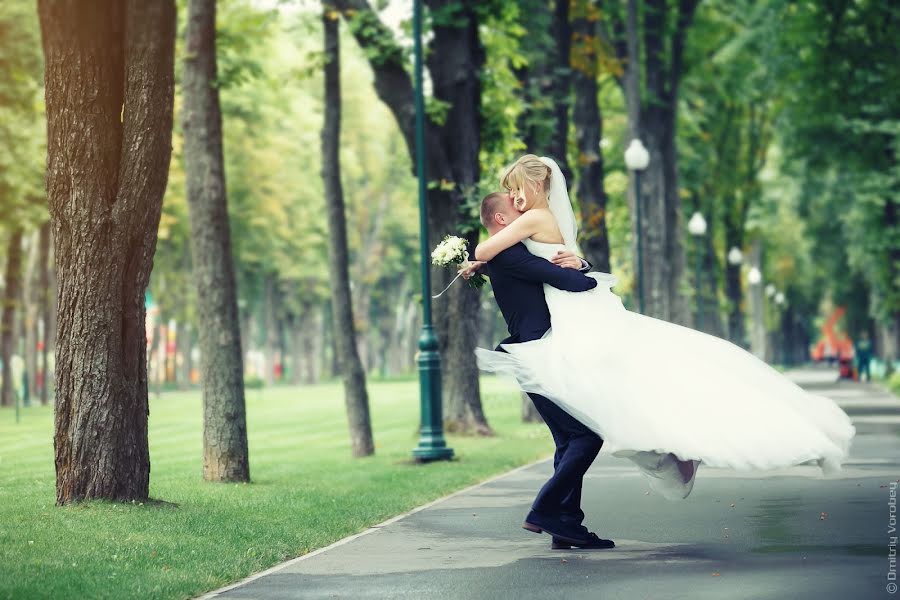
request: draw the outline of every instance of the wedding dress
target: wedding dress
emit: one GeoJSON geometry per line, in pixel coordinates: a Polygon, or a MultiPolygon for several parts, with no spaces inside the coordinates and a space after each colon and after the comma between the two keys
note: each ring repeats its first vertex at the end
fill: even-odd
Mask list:
{"type": "MultiPolygon", "coordinates": [[[[692,491],[698,465],[745,470],[767,470],[815,461],[826,475],[838,471],[856,432],[847,415],[831,399],[808,392],[751,353],[721,338],[627,310],[612,289],[617,279],[609,273],[587,273],[598,281],[597,287],[587,292],[569,292],[543,285],[552,327],[542,339],[502,346],[507,352],[475,349],[480,369],[513,374],[522,390],[545,396],[598,434],[604,441],[601,452],[631,460],[648,479],[651,487],[669,499],[685,499],[692,491]]],[[[575,223],[562,175],[553,159],[542,159],[552,168],[551,206],[567,244],[552,244],[523,240],[531,253],[549,260],[559,249],[574,249],[575,223]]]]}

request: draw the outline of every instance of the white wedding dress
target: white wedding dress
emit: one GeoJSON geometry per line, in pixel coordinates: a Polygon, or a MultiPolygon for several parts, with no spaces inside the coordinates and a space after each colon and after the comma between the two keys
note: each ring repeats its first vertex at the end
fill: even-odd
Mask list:
{"type": "MultiPolygon", "coordinates": [[[[627,310],[611,289],[617,281],[611,274],[591,272],[587,275],[598,280],[598,287],[586,292],[569,292],[543,285],[552,327],[542,339],[502,346],[507,352],[475,349],[480,369],[514,375],[523,391],[543,395],[594,431],[605,441],[600,451],[631,460],[648,477],[651,487],[669,499],[686,498],[692,490],[698,465],[746,470],[767,470],[815,461],[827,475],[840,469],[856,431],[847,415],[831,399],[808,392],[752,354],[721,338],[627,310]],[[693,460],[693,473],[686,481],[678,465],[693,460]]],[[[574,220],[566,193],[566,206],[550,202],[565,239],[574,236],[574,220]]],[[[547,244],[528,240],[524,242],[531,253],[548,259],[561,249],[572,248],[574,244],[547,244]]],[[[554,179],[559,169],[551,159],[545,159],[554,169],[554,179]]]]}

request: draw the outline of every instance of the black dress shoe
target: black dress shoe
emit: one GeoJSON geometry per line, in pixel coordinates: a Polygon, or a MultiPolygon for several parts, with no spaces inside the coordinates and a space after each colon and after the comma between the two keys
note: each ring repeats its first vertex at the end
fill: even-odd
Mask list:
{"type": "Polygon", "coordinates": [[[594,533],[590,531],[588,543],[584,544],[573,544],[562,540],[556,537],[553,538],[551,546],[552,549],[570,549],[574,547],[578,549],[610,549],[615,547],[615,543],[611,540],[601,538],[594,533]]]}
{"type": "Polygon", "coordinates": [[[558,538],[562,542],[577,545],[589,543],[591,541],[585,528],[581,526],[573,526],[549,515],[544,514],[531,511],[527,517],[523,526],[524,529],[537,533],[545,532],[551,534],[554,538],[558,538]]]}

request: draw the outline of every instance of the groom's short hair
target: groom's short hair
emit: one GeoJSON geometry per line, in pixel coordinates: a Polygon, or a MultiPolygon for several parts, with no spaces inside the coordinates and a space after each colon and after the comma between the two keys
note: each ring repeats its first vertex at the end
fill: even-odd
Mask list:
{"type": "Polygon", "coordinates": [[[503,212],[502,208],[508,200],[508,194],[501,192],[492,192],[483,198],[481,204],[480,217],[482,225],[487,229],[492,222],[494,215],[499,212],[503,212]]]}

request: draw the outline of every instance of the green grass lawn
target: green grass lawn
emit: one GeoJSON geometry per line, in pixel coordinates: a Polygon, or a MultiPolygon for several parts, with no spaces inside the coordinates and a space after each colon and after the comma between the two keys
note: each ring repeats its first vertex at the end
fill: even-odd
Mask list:
{"type": "Polygon", "coordinates": [[[151,498],[168,502],[142,505],[95,502],[61,508],[55,507],[52,407],[24,408],[21,424],[16,425],[11,408],[0,411],[0,598],[186,598],[219,587],[367,528],[392,516],[509,469],[552,454],[553,442],[544,424],[521,424],[519,395],[509,382],[485,377],[483,384],[484,409],[498,436],[491,438],[447,436],[457,456],[454,461],[417,466],[408,460],[417,441],[418,391],[416,382],[380,382],[369,385],[376,455],[363,459],[351,459],[341,387],[337,382],[308,387],[247,390],[251,484],[218,484],[201,481],[201,402],[199,392],[169,393],[150,400],[151,498]]]}

